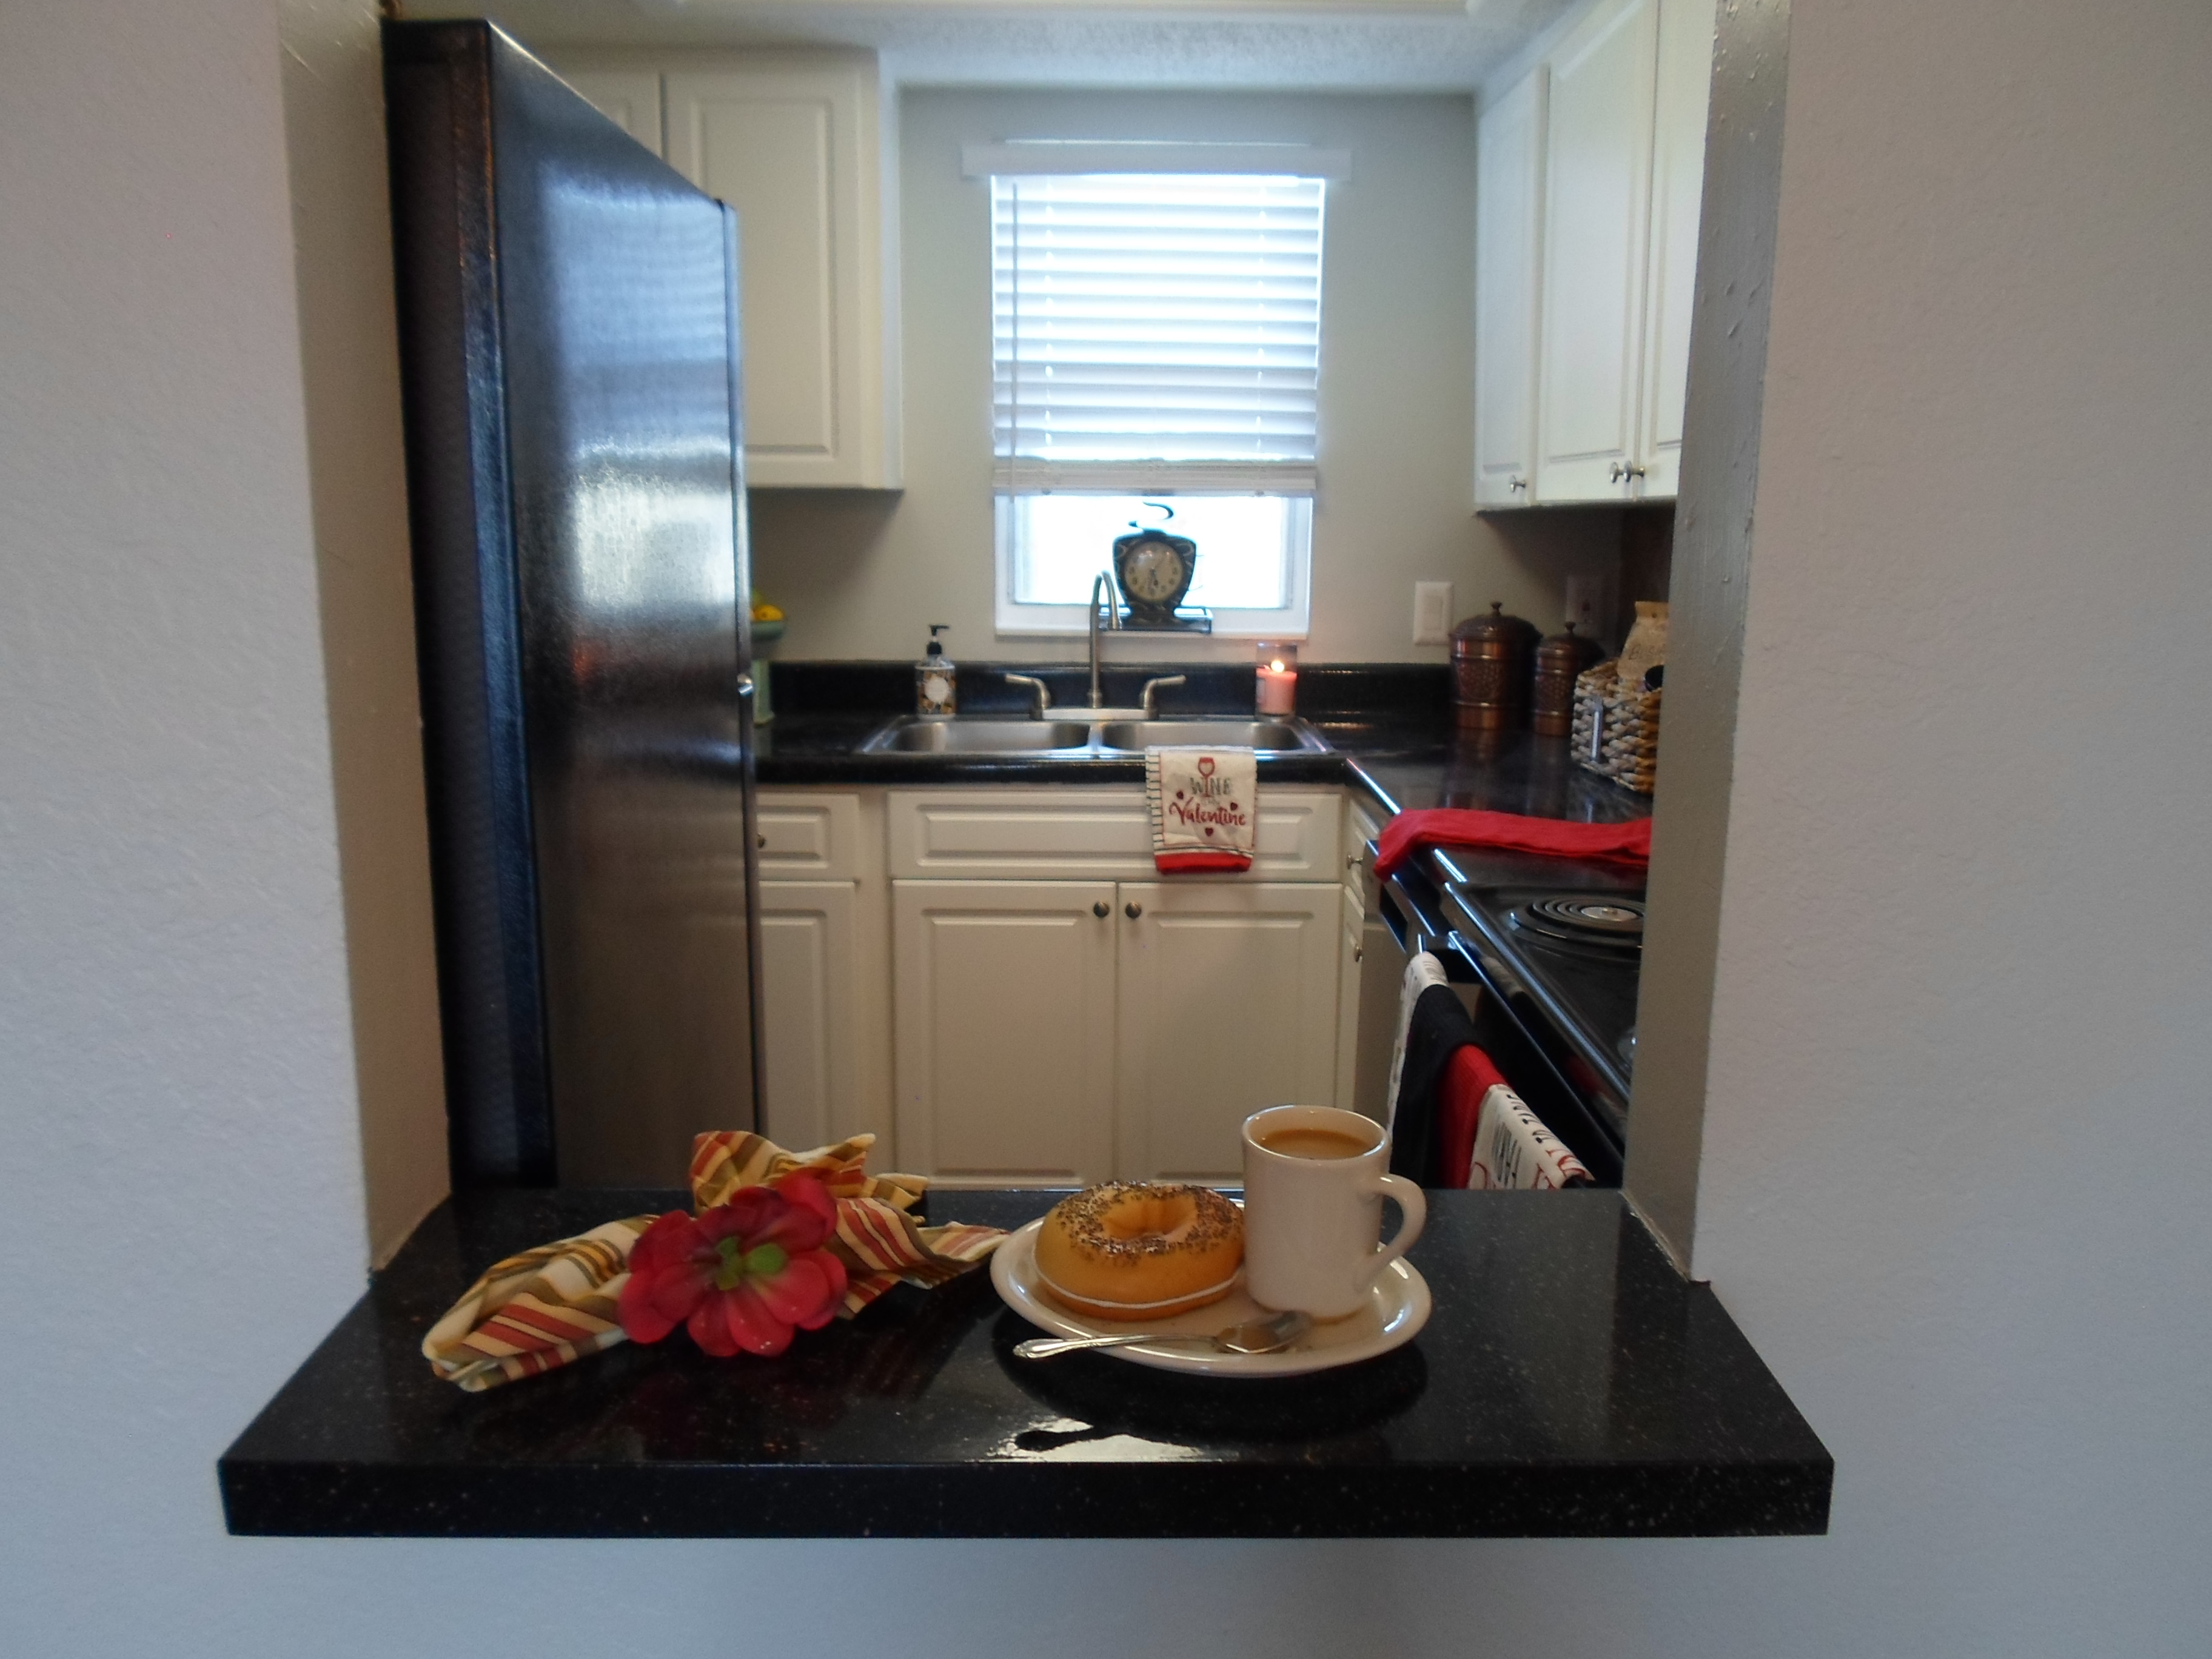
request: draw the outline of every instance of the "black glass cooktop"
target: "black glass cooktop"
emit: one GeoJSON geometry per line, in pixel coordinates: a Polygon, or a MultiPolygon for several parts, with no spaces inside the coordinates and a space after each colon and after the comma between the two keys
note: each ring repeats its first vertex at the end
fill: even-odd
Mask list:
{"type": "Polygon", "coordinates": [[[1479,934],[1478,945],[1502,963],[1525,986],[1528,999],[1561,1040],[1565,1053],[1556,1054],[1569,1081],[1624,1138],[1633,1056],[1644,908],[1641,893],[1508,887],[1453,886],[1456,908],[1479,934]]]}

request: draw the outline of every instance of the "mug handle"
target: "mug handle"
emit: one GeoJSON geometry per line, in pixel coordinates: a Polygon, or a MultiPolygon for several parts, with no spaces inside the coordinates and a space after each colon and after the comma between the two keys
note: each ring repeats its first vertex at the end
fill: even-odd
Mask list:
{"type": "Polygon", "coordinates": [[[1401,1176],[1387,1174],[1372,1178],[1363,1189],[1366,1194],[1392,1199],[1401,1210],[1401,1224],[1395,1237],[1386,1244],[1379,1245],[1365,1280],[1370,1286],[1391,1263],[1400,1259],[1419,1237],[1426,1221],[1425,1195],[1418,1183],[1401,1176]]]}

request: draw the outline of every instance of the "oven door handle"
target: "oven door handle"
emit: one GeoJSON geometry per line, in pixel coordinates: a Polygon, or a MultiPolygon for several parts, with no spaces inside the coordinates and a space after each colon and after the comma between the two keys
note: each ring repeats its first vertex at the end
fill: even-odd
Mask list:
{"type": "Polygon", "coordinates": [[[1440,915],[1408,884],[1402,873],[1394,873],[1383,884],[1404,920],[1404,931],[1400,941],[1409,956],[1424,951],[1443,957],[1449,932],[1440,915]]]}

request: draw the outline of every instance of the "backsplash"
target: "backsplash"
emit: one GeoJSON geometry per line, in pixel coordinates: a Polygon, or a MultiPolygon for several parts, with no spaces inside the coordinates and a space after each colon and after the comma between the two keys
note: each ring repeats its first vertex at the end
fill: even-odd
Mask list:
{"type": "MultiPolygon", "coordinates": [[[[1392,663],[1340,664],[1301,664],[1297,692],[1297,713],[1312,720],[1449,719],[1451,697],[1449,670],[1443,665],[1392,663]]],[[[914,669],[911,661],[799,661],[770,662],[772,702],[780,717],[890,715],[913,712],[914,669]]],[[[1163,675],[1182,674],[1187,684],[1159,691],[1158,705],[1164,714],[1246,712],[1255,706],[1255,669],[1247,664],[1162,663],[1105,665],[1101,683],[1107,704],[1127,708],[1137,702],[1146,680],[1163,675]]],[[[1056,706],[1081,707],[1088,701],[1088,665],[960,662],[957,672],[958,707],[963,714],[1025,714],[1032,694],[1006,681],[1010,672],[1043,678],[1056,706]]]]}

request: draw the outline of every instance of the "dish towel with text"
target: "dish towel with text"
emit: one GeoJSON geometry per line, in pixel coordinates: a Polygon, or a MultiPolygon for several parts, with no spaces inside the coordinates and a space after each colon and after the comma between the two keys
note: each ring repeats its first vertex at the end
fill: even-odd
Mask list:
{"type": "MultiPolygon", "coordinates": [[[[635,1243],[657,1218],[645,1215],[620,1219],[507,1258],[489,1268],[427,1334],[422,1349],[438,1376],[473,1393],[556,1369],[626,1341],[617,1310],[635,1243]]],[[[696,1136],[690,1172],[695,1212],[716,1207],[740,1190],[799,1170],[813,1173],[837,1206],[836,1232],[824,1246],[846,1268],[848,1284],[841,1316],[849,1318],[902,1280],[930,1287],[968,1272],[990,1254],[1006,1235],[998,1228],[962,1224],[924,1227],[906,1212],[922,1197],[926,1178],[898,1174],[869,1176],[864,1164],[875,1137],[866,1134],[796,1155],[750,1132],[724,1131],[696,1136]]]]}
{"type": "Polygon", "coordinates": [[[1252,748],[1150,747],[1146,752],[1146,788],[1156,868],[1164,873],[1245,871],[1251,866],[1256,846],[1257,757],[1252,748]]]}
{"type": "Polygon", "coordinates": [[[1472,1146],[1446,1129],[1446,1157],[1453,1170],[1464,1170],[1464,1179],[1455,1182],[1474,1189],[1551,1190],[1595,1184],[1588,1170],[1507,1085],[1482,1049],[1470,1046],[1455,1054],[1446,1084],[1447,1120],[1473,1122],[1472,1146]]]}

